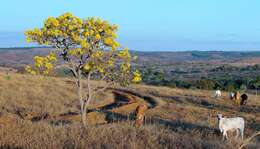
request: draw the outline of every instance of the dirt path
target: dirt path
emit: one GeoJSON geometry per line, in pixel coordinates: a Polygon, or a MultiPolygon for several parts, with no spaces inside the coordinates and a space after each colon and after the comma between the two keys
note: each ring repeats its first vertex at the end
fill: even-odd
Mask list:
{"type": "MultiPolygon", "coordinates": [[[[122,121],[133,120],[134,116],[134,112],[137,106],[143,103],[147,104],[149,108],[148,110],[164,105],[165,101],[161,100],[154,96],[147,94],[137,92],[132,90],[122,89],[109,88],[108,91],[111,91],[114,95],[114,102],[108,104],[88,111],[87,118],[88,123],[93,124],[103,124],[113,122],[122,121]]],[[[74,122],[81,122],[80,112],[71,112],[71,111],[57,115],[50,115],[47,113],[41,113],[29,112],[25,109],[17,109],[11,112],[8,112],[9,116],[11,114],[19,119],[28,120],[33,122],[46,121],[54,125],[64,124],[68,124],[74,122]]],[[[6,121],[6,116],[0,116],[0,126],[1,124],[1,120],[6,121]]],[[[3,121],[2,124],[6,124],[3,121]]]]}
{"type": "Polygon", "coordinates": [[[112,89],[126,94],[128,94],[130,96],[137,98],[141,98],[143,100],[148,104],[149,108],[153,108],[164,105],[165,104],[167,103],[163,100],[159,99],[156,97],[148,94],[142,93],[137,92],[137,91],[122,89],[112,89]]]}

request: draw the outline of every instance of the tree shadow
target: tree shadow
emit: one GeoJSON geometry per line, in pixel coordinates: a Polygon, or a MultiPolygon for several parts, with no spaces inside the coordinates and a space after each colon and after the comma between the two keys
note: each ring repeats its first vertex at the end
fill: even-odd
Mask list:
{"type": "Polygon", "coordinates": [[[51,116],[47,113],[44,113],[38,116],[33,117],[31,120],[32,122],[36,122],[47,119],[51,116]]]}
{"type": "Polygon", "coordinates": [[[16,115],[21,119],[25,120],[29,120],[33,122],[36,122],[50,118],[50,116],[47,112],[41,113],[37,113],[29,111],[23,108],[18,108],[13,111],[15,112],[11,112],[16,115]]]}
{"type": "Polygon", "coordinates": [[[50,115],[49,117],[45,119],[41,119],[41,120],[45,120],[46,121],[51,125],[57,126],[62,125],[66,125],[74,123],[72,122],[74,121],[67,118],[70,118],[72,116],[76,116],[80,114],[79,112],[74,112],[68,111],[70,112],[59,114],[61,115],[51,117],[50,115]]]}
{"type": "Polygon", "coordinates": [[[69,112],[58,115],[61,116],[66,116],[77,115],[81,114],[79,112],[75,112],[69,111],[69,112]]]}
{"type": "Polygon", "coordinates": [[[136,114],[132,113],[128,115],[125,115],[109,111],[103,111],[105,112],[102,112],[106,114],[106,118],[105,118],[108,123],[120,122],[131,121],[135,120],[135,115],[136,114]]]}
{"type": "Polygon", "coordinates": [[[49,124],[55,126],[65,125],[72,124],[72,121],[71,120],[67,120],[63,119],[64,120],[53,120],[49,121],[49,124]]]}

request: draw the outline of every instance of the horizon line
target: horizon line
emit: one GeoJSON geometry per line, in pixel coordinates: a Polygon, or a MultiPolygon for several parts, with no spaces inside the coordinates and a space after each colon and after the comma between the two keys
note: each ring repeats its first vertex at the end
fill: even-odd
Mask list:
{"type": "MultiPolygon", "coordinates": [[[[260,49],[250,50],[176,50],[178,49],[172,50],[131,50],[130,48],[130,51],[135,52],[260,52],[260,49]]],[[[53,47],[43,46],[16,46],[12,47],[0,47],[0,50],[7,49],[7,50],[11,50],[24,49],[24,50],[29,49],[34,49],[38,48],[43,49],[47,48],[51,48],[53,47]]]]}

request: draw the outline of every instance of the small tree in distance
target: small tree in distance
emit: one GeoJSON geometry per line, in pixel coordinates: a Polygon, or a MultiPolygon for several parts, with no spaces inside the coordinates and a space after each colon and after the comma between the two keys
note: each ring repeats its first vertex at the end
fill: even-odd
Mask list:
{"type": "Polygon", "coordinates": [[[34,58],[35,62],[34,66],[27,66],[26,70],[32,74],[47,74],[54,68],[53,63],[58,60],[63,60],[62,64],[71,71],[75,79],[77,90],[78,99],[81,106],[80,110],[83,124],[87,125],[86,118],[87,108],[90,102],[97,93],[104,90],[113,83],[117,82],[124,86],[128,85],[132,82],[138,82],[141,80],[141,76],[138,70],[133,70],[130,62],[134,59],[127,48],[119,50],[120,48],[119,43],[115,40],[117,37],[116,32],[119,28],[115,25],[112,25],[98,18],[91,18],[81,19],[69,13],[66,13],[56,18],[54,17],[49,17],[44,23],[44,27],[26,31],[25,34],[28,42],[36,42],[41,45],[47,45],[55,47],[56,50],[45,57],[37,56],[34,58]],[[105,81],[107,85],[100,87],[101,86],[96,86],[90,83],[90,79],[105,81]],[[83,79],[86,80],[86,91],[83,91],[83,79]]]}

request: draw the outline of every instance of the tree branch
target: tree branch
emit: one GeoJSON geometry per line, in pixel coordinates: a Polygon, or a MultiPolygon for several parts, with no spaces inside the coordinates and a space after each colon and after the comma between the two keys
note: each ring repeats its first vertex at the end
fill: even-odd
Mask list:
{"type": "Polygon", "coordinates": [[[108,84],[107,82],[105,86],[100,88],[101,87],[97,87],[93,93],[93,95],[94,97],[97,93],[105,91],[107,88],[113,84],[113,82],[108,82],[108,84]]]}
{"type": "Polygon", "coordinates": [[[258,135],[260,135],[260,131],[257,132],[243,142],[243,143],[239,148],[239,149],[243,149],[243,147],[249,144],[252,139],[258,135]]]}

